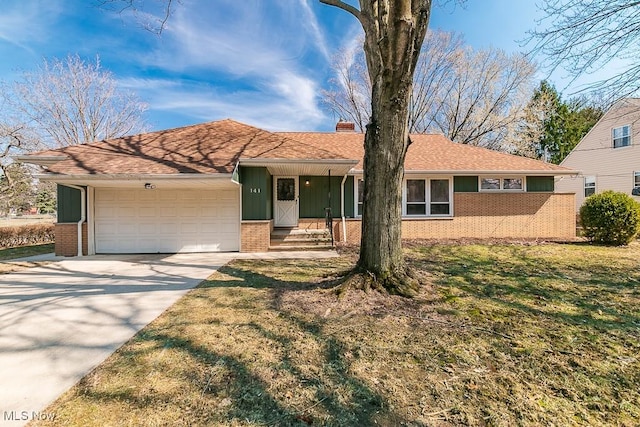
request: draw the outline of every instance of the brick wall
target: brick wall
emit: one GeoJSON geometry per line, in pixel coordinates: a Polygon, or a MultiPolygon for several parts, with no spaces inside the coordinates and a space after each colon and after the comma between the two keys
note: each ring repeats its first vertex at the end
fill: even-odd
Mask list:
{"type": "Polygon", "coordinates": [[[255,221],[242,221],[241,226],[241,252],[264,252],[268,251],[270,244],[270,236],[273,225],[271,220],[263,221],[257,220],[255,221]]]}
{"type": "MultiPolygon", "coordinates": [[[[404,219],[402,226],[402,236],[407,239],[416,238],[513,238],[532,239],[536,238],[557,239],[569,239],[575,237],[576,224],[574,194],[541,193],[454,193],[454,217],[433,219],[404,219]]],[[[361,220],[347,219],[347,242],[360,244],[361,220]]],[[[334,231],[337,241],[342,241],[342,228],[341,221],[336,221],[334,231]]]]}
{"type": "MultiPolygon", "coordinates": [[[[55,223],[55,254],[58,256],[77,256],[77,227],[78,229],[77,223],[55,223]]],[[[87,250],[88,241],[87,234],[87,223],[85,222],[82,227],[83,237],[83,254],[87,255],[88,251],[87,250]]]]}

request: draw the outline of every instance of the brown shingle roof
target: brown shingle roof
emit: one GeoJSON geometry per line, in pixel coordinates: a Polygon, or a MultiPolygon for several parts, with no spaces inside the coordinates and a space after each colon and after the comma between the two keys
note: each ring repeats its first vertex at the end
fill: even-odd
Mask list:
{"type": "MultiPolygon", "coordinates": [[[[34,153],[33,156],[54,156],[63,154],[69,158],[49,166],[49,172],[68,175],[95,174],[164,174],[197,173],[207,174],[230,173],[240,159],[253,159],[326,160],[347,159],[360,160],[355,169],[362,169],[364,135],[360,133],[270,132],[227,119],[219,121],[132,136],[34,153]]],[[[429,171],[491,172],[512,171],[567,172],[568,169],[539,161],[471,146],[454,143],[441,135],[413,135],[404,170],[429,171]]]]}
{"type": "MultiPolygon", "coordinates": [[[[479,147],[461,144],[452,142],[442,135],[428,134],[411,135],[412,143],[408,150],[405,162],[405,171],[467,171],[471,172],[488,171],[494,172],[505,171],[567,171],[568,169],[552,164],[524,157],[512,155],[479,147]]],[[[299,132],[284,132],[277,135],[286,136],[313,146],[334,152],[339,155],[349,158],[361,160],[355,168],[361,171],[363,167],[362,160],[364,156],[364,135],[360,133],[321,133],[299,132]]]]}
{"type": "Polygon", "coordinates": [[[49,172],[69,175],[82,174],[126,174],[231,173],[240,158],[301,159],[342,159],[342,157],[318,147],[307,145],[283,135],[279,135],[228,119],[220,121],[102,141],[96,143],[71,146],[60,149],[40,152],[32,155],[39,156],[65,155],[69,158],[49,166],[49,172]]]}

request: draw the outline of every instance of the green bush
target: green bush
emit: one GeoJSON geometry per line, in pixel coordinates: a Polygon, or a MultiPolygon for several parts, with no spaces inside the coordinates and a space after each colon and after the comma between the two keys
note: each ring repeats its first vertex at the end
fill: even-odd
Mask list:
{"type": "Polygon", "coordinates": [[[54,241],[54,224],[50,223],[41,223],[37,224],[11,227],[0,227],[0,248],[10,248],[45,243],[50,243],[54,241]]]}
{"type": "Polygon", "coordinates": [[[593,242],[611,245],[625,245],[632,241],[639,231],[640,223],[640,204],[627,194],[611,191],[607,191],[590,196],[586,199],[580,210],[580,220],[586,237],[593,242]]]}

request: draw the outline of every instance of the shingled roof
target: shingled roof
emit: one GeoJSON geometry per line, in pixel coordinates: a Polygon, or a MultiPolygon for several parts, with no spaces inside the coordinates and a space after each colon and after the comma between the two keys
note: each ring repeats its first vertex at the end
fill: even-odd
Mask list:
{"type": "MultiPolygon", "coordinates": [[[[49,173],[66,175],[179,174],[230,174],[239,161],[251,159],[265,159],[295,161],[322,160],[351,160],[360,162],[354,167],[355,171],[362,169],[364,134],[352,132],[323,133],[311,132],[270,132],[228,119],[219,121],[85,144],[38,152],[20,159],[27,162],[30,157],[35,164],[38,158],[58,159],[47,163],[49,173]]],[[[524,171],[528,173],[567,174],[573,172],[566,168],[527,158],[497,152],[478,147],[454,143],[441,135],[411,135],[412,143],[408,151],[405,166],[406,171],[462,173],[486,173],[524,171]]]]}

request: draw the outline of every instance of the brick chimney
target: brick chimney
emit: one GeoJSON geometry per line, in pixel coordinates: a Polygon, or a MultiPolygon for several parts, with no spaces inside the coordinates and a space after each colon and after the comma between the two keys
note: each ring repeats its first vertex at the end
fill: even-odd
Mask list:
{"type": "Polygon", "coordinates": [[[337,122],[336,127],[336,132],[355,132],[355,123],[347,121],[345,121],[341,119],[337,122]]]}

